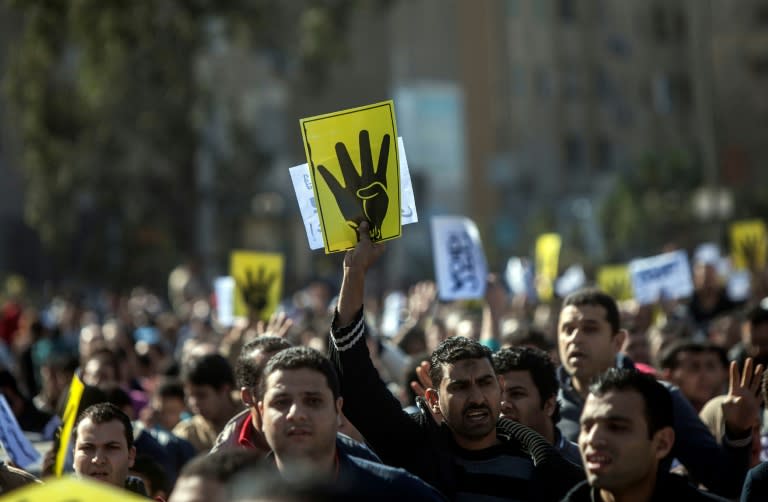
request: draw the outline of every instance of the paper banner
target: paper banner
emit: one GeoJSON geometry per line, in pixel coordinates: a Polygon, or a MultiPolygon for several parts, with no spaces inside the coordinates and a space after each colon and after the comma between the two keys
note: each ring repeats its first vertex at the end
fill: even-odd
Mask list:
{"type": "Polygon", "coordinates": [[[465,217],[457,216],[439,216],[431,218],[431,226],[434,258],[439,298],[446,301],[483,298],[485,292],[487,273],[487,265],[480,238],[479,232],[474,222],[465,217]]]}
{"type": "Polygon", "coordinates": [[[652,304],[663,299],[678,299],[688,297],[693,293],[693,284],[691,276],[691,271],[687,255],[684,251],[677,251],[646,258],[631,261],[629,267],[635,299],[642,305],[652,304]]]}
{"type": "Polygon", "coordinates": [[[537,290],[539,298],[544,301],[550,301],[553,297],[553,288],[554,282],[558,275],[559,258],[561,246],[561,238],[559,234],[553,233],[540,235],[536,242],[535,266],[537,290]]]}
{"type": "Polygon", "coordinates": [[[373,241],[385,241],[401,236],[401,213],[398,150],[394,145],[397,134],[393,100],[366,106],[304,119],[300,121],[306,156],[308,161],[326,253],[342,251],[353,248],[357,242],[356,226],[363,218],[371,223],[370,235],[373,241]]]}
{"type": "Polygon", "coordinates": [[[597,283],[600,289],[614,298],[619,301],[633,299],[633,291],[628,265],[607,265],[599,268],[597,274],[597,283]]]}
{"type": "Polygon", "coordinates": [[[749,269],[751,267],[760,268],[764,268],[766,264],[766,228],[763,220],[747,220],[735,222],[730,226],[731,247],[732,263],[735,270],[749,269]]]}
{"type": "Polygon", "coordinates": [[[560,297],[563,298],[583,287],[586,283],[586,276],[583,268],[579,265],[573,265],[567,269],[561,277],[556,280],[555,289],[556,294],[560,297]]]}
{"type": "Polygon", "coordinates": [[[70,445],[70,440],[75,422],[77,418],[77,413],[79,406],[85,387],[76,372],[73,376],[69,389],[69,394],[62,419],[63,423],[56,455],[54,469],[54,473],[57,477],[61,477],[64,471],[64,464],[70,445]]]}
{"type": "Polygon", "coordinates": [[[126,490],[119,489],[109,484],[71,476],[58,479],[47,479],[44,484],[34,483],[15,490],[0,499],[4,502],[30,502],[34,501],[57,502],[147,502],[147,498],[139,496],[126,490]]]}
{"type": "Polygon", "coordinates": [[[528,259],[513,257],[508,260],[505,272],[505,279],[510,290],[515,295],[525,295],[530,299],[534,301],[538,298],[535,286],[535,279],[533,267],[528,259]]]}
{"type": "MultiPolygon", "coordinates": [[[[308,164],[303,164],[289,168],[289,171],[307,236],[310,249],[314,250],[324,248],[321,226],[315,199],[311,177],[308,164]]],[[[406,225],[418,222],[418,217],[413,189],[402,137],[398,141],[401,200],[401,224],[406,225]]]]}
{"type": "Polygon", "coordinates": [[[272,313],[277,309],[282,293],[284,261],[282,254],[264,253],[238,250],[231,253],[230,258],[230,276],[235,280],[234,307],[234,315],[245,317],[253,310],[252,315],[256,318],[267,321],[272,313]]]}
{"type": "Polygon", "coordinates": [[[24,469],[40,461],[40,455],[29,440],[24,434],[4,395],[0,394],[0,443],[14,464],[24,469]]]}
{"type": "Polygon", "coordinates": [[[214,280],[214,288],[216,300],[217,320],[220,325],[225,326],[232,326],[234,323],[234,311],[236,287],[235,278],[228,276],[219,277],[214,280]]]}

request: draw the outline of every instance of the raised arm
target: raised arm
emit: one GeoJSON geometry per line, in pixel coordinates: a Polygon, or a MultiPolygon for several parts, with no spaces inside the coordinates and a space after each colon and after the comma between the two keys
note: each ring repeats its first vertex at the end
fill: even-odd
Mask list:
{"type": "Polygon", "coordinates": [[[408,464],[414,457],[411,452],[423,445],[424,439],[416,422],[402,410],[400,403],[389,391],[371,362],[366,343],[367,328],[363,316],[363,300],[366,272],[376,262],[383,252],[383,245],[372,243],[368,234],[368,223],[363,221],[358,228],[359,238],[358,246],[347,252],[344,261],[344,274],[336,312],[332,325],[329,355],[336,365],[341,380],[345,414],[385,463],[408,469],[412,467],[408,464]]]}

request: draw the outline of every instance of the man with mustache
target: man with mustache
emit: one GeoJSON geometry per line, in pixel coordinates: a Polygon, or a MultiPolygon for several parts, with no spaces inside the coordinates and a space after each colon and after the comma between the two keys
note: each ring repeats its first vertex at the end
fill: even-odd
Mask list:
{"type": "MultiPolygon", "coordinates": [[[[726,432],[722,448],[718,445],[691,405],[675,386],[668,385],[674,407],[674,427],[676,439],[671,455],[686,467],[690,475],[702,483],[711,491],[725,497],[738,497],[750,459],[751,427],[759,408],[754,382],[759,382],[763,369],[761,364],[754,368],[750,359],[744,368],[744,380],[740,381],[738,369],[732,363],[730,392],[723,404],[726,432]]],[[[561,419],[558,426],[566,438],[576,441],[580,429],[579,420],[592,380],[613,366],[634,367],[633,363],[619,353],[627,333],[620,328],[619,313],[615,300],[609,295],[596,289],[584,289],[571,294],[564,300],[558,323],[558,345],[562,365],[558,370],[560,385],[558,396],[561,406],[561,419]]]]}
{"type": "Polygon", "coordinates": [[[436,487],[453,500],[559,500],[583,475],[576,466],[567,461],[542,437],[525,426],[500,417],[501,386],[493,367],[490,350],[474,340],[455,336],[442,342],[432,354],[430,374],[432,385],[425,393],[426,401],[419,401],[420,412],[411,416],[403,412],[400,404],[383,383],[371,361],[365,340],[366,327],[363,315],[363,297],[366,272],[383,253],[383,245],[371,243],[367,222],[362,222],[358,228],[359,242],[344,258],[344,275],[336,313],[332,324],[331,359],[337,363],[345,398],[344,412],[385,463],[404,468],[436,487]]]}
{"type": "Polygon", "coordinates": [[[678,500],[683,501],[708,501],[724,499],[700,492],[683,477],[669,473],[660,463],[672,450],[675,440],[672,398],[666,388],[650,375],[641,373],[636,370],[611,368],[591,386],[581,418],[579,445],[587,478],[569,493],[564,502],[580,502],[632,500],[637,502],[678,500]]]}

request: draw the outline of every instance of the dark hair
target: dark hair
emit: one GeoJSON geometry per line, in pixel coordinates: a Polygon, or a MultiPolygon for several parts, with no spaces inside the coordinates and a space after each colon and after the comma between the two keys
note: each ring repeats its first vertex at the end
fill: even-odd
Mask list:
{"type": "Polygon", "coordinates": [[[608,294],[598,289],[592,288],[587,288],[576,291],[567,296],[563,302],[562,308],[569,306],[577,306],[575,307],[590,305],[603,307],[606,312],[606,319],[610,325],[612,330],[612,334],[616,334],[620,329],[620,316],[617,304],[614,298],[608,294]]]}
{"type": "Polygon", "coordinates": [[[691,353],[695,354],[714,353],[723,367],[727,369],[729,365],[727,354],[724,348],[720,347],[709,342],[701,342],[688,339],[676,340],[669,344],[662,352],[659,358],[660,366],[663,369],[675,370],[679,364],[678,356],[682,353],[691,353]]]}
{"type": "Polygon", "coordinates": [[[5,388],[10,390],[19,397],[26,399],[22,394],[18,387],[17,381],[15,377],[9,370],[4,368],[0,368],[0,389],[5,388]]]}
{"type": "Polygon", "coordinates": [[[121,410],[116,406],[110,403],[102,402],[88,407],[79,415],[73,429],[74,440],[77,441],[77,430],[80,423],[85,419],[89,419],[95,424],[102,424],[110,422],[114,420],[121,422],[123,426],[128,449],[133,446],[134,441],[132,425],[129,417],[121,410]]]}
{"type": "Polygon", "coordinates": [[[651,375],[640,372],[635,369],[621,368],[611,368],[596,379],[590,387],[590,393],[599,397],[611,391],[636,391],[643,397],[645,415],[648,426],[649,437],[653,437],[656,432],[665,427],[673,427],[674,419],[672,398],[669,391],[651,375]]]}
{"type": "Polygon", "coordinates": [[[183,385],[181,381],[175,378],[164,378],[157,387],[155,391],[155,395],[161,398],[176,398],[185,401],[185,395],[183,385]]]}
{"type": "Polygon", "coordinates": [[[246,466],[258,464],[263,456],[253,450],[238,448],[224,448],[211,453],[203,453],[196,456],[185,465],[180,472],[179,477],[200,477],[207,481],[213,481],[221,483],[226,483],[246,466]]]}
{"type": "Polygon", "coordinates": [[[113,383],[99,386],[100,389],[105,393],[106,401],[122,409],[127,406],[130,407],[134,405],[128,393],[117,384],[113,383]]]}
{"type": "Polygon", "coordinates": [[[262,335],[247,343],[242,349],[235,365],[235,374],[237,382],[240,387],[253,388],[257,386],[261,378],[266,362],[257,363],[254,357],[255,352],[270,353],[276,353],[280,351],[292,347],[288,341],[281,337],[276,336],[262,335]]]}
{"type": "Polygon", "coordinates": [[[168,477],[162,466],[154,459],[147,455],[137,455],[135,459],[134,464],[130,471],[139,474],[147,480],[151,486],[146,488],[150,497],[162,490],[165,494],[169,494],[170,489],[168,477]]]}
{"type": "Polygon", "coordinates": [[[492,354],[491,350],[474,340],[461,336],[455,336],[447,339],[440,343],[431,355],[430,361],[431,365],[430,372],[430,376],[434,388],[438,388],[443,378],[443,365],[452,364],[462,360],[471,359],[487,359],[491,365],[493,365],[492,354]]]}
{"type": "Polygon", "coordinates": [[[554,344],[547,337],[544,331],[538,328],[530,326],[520,326],[510,332],[502,333],[501,340],[502,345],[519,346],[532,346],[540,349],[544,351],[548,351],[554,349],[554,344]]]}
{"type": "Polygon", "coordinates": [[[749,322],[752,327],[765,322],[768,322],[768,298],[765,298],[759,302],[754,304],[747,308],[745,316],[749,322]]]}
{"type": "Polygon", "coordinates": [[[234,375],[230,364],[226,358],[219,354],[208,354],[190,359],[183,367],[181,373],[183,382],[199,386],[208,385],[218,390],[228,385],[233,389],[235,386],[234,375]]]}
{"type": "MultiPolygon", "coordinates": [[[[528,371],[539,393],[542,409],[545,401],[554,396],[556,398],[559,388],[555,366],[548,354],[540,349],[529,347],[514,347],[500,350],[493,355],[494,368],[497,374],[502,374],[511,371],[528,371]]],[[[555,407],[552,417],[553,424],[557,424],[560,419],[560,403],[555,398],[555,407]]]]}
{"type": "Polygon", "coordinates": [[[316,350],[301,346],[286,349],[276,354],[269,359],[264,369],[261,381],[259,385],[259,397],[262,399],[266,391],[266,385],[267,377],[277,370],[294,370],[306,368],[317,371],[325,376],[334,399],[337,399],[340,395],[340,385],[337,373],[329,359],[316,350]]]}

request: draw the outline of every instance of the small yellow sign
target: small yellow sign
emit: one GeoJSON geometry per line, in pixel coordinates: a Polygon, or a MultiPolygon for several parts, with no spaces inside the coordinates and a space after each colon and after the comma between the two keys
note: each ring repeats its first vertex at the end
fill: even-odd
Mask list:
{"type": "Polygon", "coordinates": [[[70,440],[75,422],[77,418],[77,414],[80,403],[85,387],[76,372],[73,376],[69,389],[69,394],[62,419],[63,424],[60,435],[58,448],[54,466],[54,473],[57,477],[61,477],[64,471],[64,465],[70,445],[70,440]]]}
{"type": "Polygon", "coordinates": [[[745,220],[736,222],[730,226],[731,248],[731,252],[734,269],[739,270],[754,268],[764,268],[766,264],[766,246],[767,242],[766,233],[766,226],[762,220],[745,220]]]}
{"type": "Polygon", "coordinates": [[[550,301],[553,297],[553,286],[558,274],[559,258],[561,247],[561,238],[559,234],[553,233],[549,233],[540,235],[536,242],[535,263],[536,281],[536,285],[539,298],[543,301],[550,301]]]}
{"type": "Polygon", "coordinates": [[[388,101],[300,120],[306,155],[310,170],[326,253],[338,252],[353,248],[357,242],[357,225],[364,220],[369,221],[371,240],[384,241],[401,236],[400,186],[396,123],[393,100],[388,101]]]}
{"type": "Polygon", "coordinates": [[[615,299],[620,301],[632,299],[634,297],[628,265],[606,265],[599,268],[597,274],[597,283],[601,290],[610,295],[615,299]]]}
{"type": "Polygon", "coordinates": [[[235,279],[236,287],[234,302],[234,316],[247,316],[255,319],[268,320],[270,315],[277,309],[282,293],[284,258],[281,254],[255,252],[238,250],[232,252],[230,256],[230,275],[235,279]]]}
{"type": "Polygon", "coordinates": [[[147,498],[143,498],[126,490],[122,490],[108,484],[77,477],[69,476],[58,479],[45,480],[45,483],[33,483],[18,489],[0,498],[1,502],[33,502],[37,501],[52,502],[118,502],[147,501],[147,498]]]}

